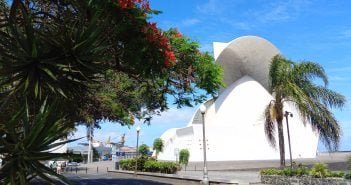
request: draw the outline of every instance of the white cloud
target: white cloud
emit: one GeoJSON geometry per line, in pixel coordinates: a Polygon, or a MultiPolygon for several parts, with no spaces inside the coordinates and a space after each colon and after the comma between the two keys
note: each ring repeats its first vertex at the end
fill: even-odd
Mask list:
{"type": "Polygon", "coordinates": [[[255,11],[252,12],[261,23],[266,23],[283,22],[294,18],[298,16],[302,12],[308,9],[311,2],[306,0],[292,0],[288,1],[280,1],[273,3],[272,3],[265,7],[261,10],[255,12],[255,11]]]}
{"type": "Polygon", "coordinates": [[[184,20],[182,22],[183,27],[184,26],[190,26],[194,25],[201,22],[200,21],[200,20],[195,18],[192,18],[184,20]]]}
{"type": "Polygon", "coordinates": [[[346,67],[333,68],[328,71],[332,72],[351,72],[351,67],[347,66],[349,67],[344,66],[346,67]]]}
{"type": "Polygon", "coordinates": [[[159,116],[154,116],[151,122],[152,125],[159,124],[167,124],[177,122],[182,122],[185,124],[189,122],[192,116],[195,112],[195,109],[193,108],[184,108],[180,109],[174,108],[170,108],[170,109],[165,112],[164,112],[159,116]]]}
{"type": "Polygon", "coordinates": [[[351,39],[351,29],[345,29],[347,30],[343,30],[338,34],[337,38],[338,36],[338,39],[351,39]]]}
{"type": "Polygon", "coordinates": [[[197,11],[204,14],[210,15],[221,14],[223,12],[224,8],[223,3],[224,5],[224,3],[218,0],[210,0],[207,2],[197,6],[197,11]]]}
{"type": "MultiPolygon", "coordinates": [[[[349,78],[341,76],[333,75],[335,76],[331,75],[329,78],[330,81],[349,81],[349,78]]],[[[351,72],[351,69],[350,70],[351,72]]]]}

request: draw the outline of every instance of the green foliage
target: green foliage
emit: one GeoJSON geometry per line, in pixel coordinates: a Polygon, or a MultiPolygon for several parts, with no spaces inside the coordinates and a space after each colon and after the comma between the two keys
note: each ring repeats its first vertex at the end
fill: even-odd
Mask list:
{"type": "Polygon", "coordinates": [[[311,169],[309,173],[310,176],[315,177],[322,178],[330,176],[330,171],[327,166],[326,164],[322,163],[316,163],[311,169]]]}
{"type": "MultiPolygon", "coordinates": [[[[173,174],[177,172],[178,168],[177,164],[174,162],[163,162],[157,161],[152,158],[142,157],[141,156],[138,160],[138,171],[153,172],[166,173],[173,174]]],[[[121,160],[120,163],[121,168],[124,170],[134,171],[135,169],[136,160],[134,157],[133,159],[129,159],[121,160]]]]}
{"type": "Polygon", "coordinates": [[[164,143],[162,139],[160,138],[156,138],[153,143],[153,149],[155,150],[156,154],[156,158],[157,160],[158,153],[163,151],[164,145],[164,143]]]}
{"type": "Polygon", "coordinates": [[[166,162],[151,160],[149,160],[145,162],[144,171],[149,172],[157,172],[162,173],[173,174],[177,172],[178,168],[177,164],[174,162],[166,162]]]}
{"type": "Polygon", "coordinates": [[[132,159],[128,159],[120,160],[119,163],[120,167],[125,170],[129,170],[130,171],[135,170],[136,164],[136,162],[134,158],[130,158],[132,159]]]}
{"type": "MultiPolygon", "coordinates": [[[[206,95],[195,93],[201,88],[214,97],[222,84],[222,70],[210,55],[199,51],[199,44],[184,36],[179,37],[174,29],[164,32],[148,21],[148,15],[158,12],[151,10],[145,10],[140,3],[130,7],[124,7],[117,1],[108,0],[74,1],[29,1],[13,0],[10,4],[0,0],[0,113],[0,129],[1,143],[0,154],[4,156],[6,162],[0,172],[1,183],[24,184],[31,178],[36,175],[50,181],[45,174],[53,174],[38,161],[62,156],[45,151],[64,143],[53,143],[59,139],[64,138],[73,130],[76,123],[94,123],[94,127],[99,127],[99,121],[107,119],[126,125],[134,124],[134,117],[150,121],[152,115],[168,109],[167,97],[173,96],[178,107],[191,105],[206,100],[206,95]],[[175,58],[171,66],[169,58],[175,58]],[[45,102],[45,107],[40,107],[45,102]],[[140,112],[141,108],[146,111],[140,112]]],[[[143,167],[144,157],[137,161],[143,167]]]]}
{"type": "Polygon", "coordinates": [[[139,154],[143,156],[147,156],[147,155],[149,152],[149,147],[145,144],[143,144],[139,146],[138,150],[139,154]]]}
{"type": "Polygon", "coordinates": [[[351,173],[346,173],[348,174],[345,174],[344,178],[347,179],[351,179],[351,173]]]}
{"type": "Polygon", "coordinates": [[[179,156],[179,163],[184,165],[187,166],[188,164],[189,159],[190,155],[190,153],[188,149],[182,149],[181,151],[180,149],[179,156]]]}
{"type": "Polygon", "coordinates": [[[317,163],[310,169],[302,165],[295,166],[291,169],[292,168],[277,169],[273,168],[265,169],[261,170],[260,173],[262,175],[272,175],[291,176],[309,176],[317,178],[334,177],[341,178],[350,179],[351,174],[345,174],[345,172],[331,171],[329,170],[327,165],[323,163],[317,163]]]}
{"type": "Polygon", "coordinates": [[[338,122],[335,118],[330,110],[332,108],[342,108],[346,101],[344,96],[327,88],[328,83],[328,79],[324,70],[319,64],[311,62],[304,62],[298,63],[289,60],[280,55],[276,55],[272,60],[269,71],[270,87],[270,93],[274,95],[274,100],[269,103],[265,110],[265,132],[268,139],[274,148],[276,143],[275,137],[276,125],[278,128],[279,146],[281,162],[281,166],[285,166],[285,158],[284,139],[282,125],[284,114],[284,104],[287,100],[295,105],[300,115],[312,125],[312,127],[318,130],[320,134],[322,142],[327,146],[329,150],[337,150],[340,140],[341,130],[338,122]],[[325,84],[321,85],[314,83],[319,80],[325,84]]]}
{"type": "Polygon", "coordinates": [[[42,164],[40,161],[59,159],[65,158],[68,159],[72,157],[72,154],[66,153],[50,153],[49,151],[62,145],[76,140],[70,140],[57,142],[66,135],[66,129],[64,116],[60,115],[58,106],[50,106],[43,104],[34,119],[28,116],[28,106],[25,106],[16,113],[12,118],[6,122],[5,129],[0,132],[0,153],[4,155],[2,168],[0,170],[0,179],[1,184],[19,184],[23,185],[28,183],[31,178],[38,176],[53,183],[55,182],[47,174],[56,176],[69,183],[67,179],[61,175],[57,174],[49,168],[42,164]]]}
{"type": "Polygon", "coordinates": [[[267,169],[264,169],[260,170],[260,175],[284,175],[284,174],[283,170],[279,169],[271,168],[267,169]]]}
{"type": "Polygon", "coordinates": [[[128,159],[123,160],[119,160],[121,161],[119,162],[122,169],[132,171],[134,171],[136,166],[136,161],[138,164],[137,163],[138,171],[143,171],[145,162],[150,159],[147,158],[149,157],[142,156],[141,157],[128,159]]]}
{"type": "Polygon", "coordinates": [[[260,173],[262,175],[274,175],[291,176],[304,176],[308,175],[308,168],[304,166],[298,166],[300,167],[293,168],[275,169],[276,168],[265,169],[261,170],[260,173]]]}
{"type": "MultiPolygon", "coordinates": [[[[57,99],[65,105],[63,111],[67,112],[67,118],[76,123],[89,122],[98,122],[103,119],[109,119],[122,124],[129,125],[134,123],[133,117],[142,118],[149,122],[153,115],[168,108],[167,95],[173,96],[178,106],[191,106],[205,100],[206,95],[195,93],[200,89],[204,89],[208,94],[215,95],[222,84],[223,71],[220,67],[208,53],[201,53],[199,44],[185,36],[177,37],[175,28],[164,32],[156,27],[154,32],[162,36],[163,40],[150,40],[149,32],[145,32],[145,28],[151,25],[148,21],[147,15],[158,12],[151,10],[146,11],[140,6],[134,6],[127,9],[121,7],[118,1],[103,0],[58,2],[29,0],[30,8],[22,1],[15,0],[11,7],[1,7],[5,15],[0,24],[0,83],[5,89],[0,92],[12,102],[16,102],[18,97],[27,96],[33,103],[33,107],[45,97],[50,94],[50,99],[57,99]],[[172,66],[165,67],[164,44],[175,53],[176,60],[172,66]],[[140,112],[142,106],[147,110],[140,112]],[[10,15],[9,8],[12,10],[10,15]]],[[[10,111],[22,106],[15,103],[10,111]]],[[[0,99],[0,103],[4,103],[4,99],[0,99]]]]}
{"type": "Polygon", "coordinates": [[[292,168],[277,169],[273,168],[260,170],[260,174],[263,175],[272,175],[291,176],[309,176],[317,178],[333,177],[342,178],[350,178],[350,174],[345,174],[345,172],[331,171],[328,168],[326,164],[322,163],[317,163],[310,169],[307,168],[307,167],[300,165],[291,169],[292,168]]]}
{"type": "Polygon", "coordinates": [[[333,173],[333,171],[329,171],[329,173],[325,176],[327,177],[331,177],[344,178],[345,176],[345,172],[338,171],[334,171],[333,173]]]}

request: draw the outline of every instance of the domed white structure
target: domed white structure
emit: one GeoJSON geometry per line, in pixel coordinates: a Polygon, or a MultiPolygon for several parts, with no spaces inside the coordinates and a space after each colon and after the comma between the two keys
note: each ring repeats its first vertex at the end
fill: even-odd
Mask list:
{"type": "MultiPolygon", "coordinates": [[[[222,89],[217,99],[208,101],[204,104],[207,108],[205,117],[207,148],[207,161],[213,161],[254,160],[279,159],[279,152],[278,148],[272,148],[265,135],[264,128],[264,109],[273,98],[269,92],[268,72],[271,60],[275,55],[280,53],[276,47],[265,39],[254,36],[245,36],[236,39],[228,43],[214,43],[214,54],[217,63],[221,64],[224,69],[224,82],[227,86],[226,89],[222,89]]],[[[189,150],[190,154],[190,161],[203,161],[202,138],[202,117],[199,109],[197,110],[187,127],[170,129],[161,136],[165,143],[164,151],[158,154],[158,159],[163,160],[176,160],[178,151],[185,148],[189,150]]],[[[293,106],[286,104],[284,109],[293,113],[294,117],[289,118],[289,122],[292,153],[293,158],[313,158],[316,156],[319,134],[314,132],[310,124],[303,124],[301,119],[293,106]]],[[[283,120],[285,140],[287,144],[287,134],[285,120],[283,120]]],[[[288,146],[286,143],[286,158],[289,158],[288,146]]]]}

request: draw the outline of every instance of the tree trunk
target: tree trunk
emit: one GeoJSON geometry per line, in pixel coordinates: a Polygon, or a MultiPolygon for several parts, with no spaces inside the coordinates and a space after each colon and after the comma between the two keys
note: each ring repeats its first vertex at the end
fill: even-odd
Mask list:
{"type": "Polygon", "coordinates": [[[284,138],[283,127],[282,120],[279,120],[278,123],[277,128],[278,126],[278,133],[279,143],[280,159],[280,167],[283,168],[285,167],[285,149],[284,138]]]}
{"type": "Polygon", "coordinates": [[[280,154],[280,168],[284,168],[285,166],[285,147],[284,140],[283,123],[283,116],[284,118],[283,109],[283,105],[281,96],[278,93],[277,95],[276,101],[275,105],[277,116],[276,118],[278,130],[279,150],[280,154]]]}

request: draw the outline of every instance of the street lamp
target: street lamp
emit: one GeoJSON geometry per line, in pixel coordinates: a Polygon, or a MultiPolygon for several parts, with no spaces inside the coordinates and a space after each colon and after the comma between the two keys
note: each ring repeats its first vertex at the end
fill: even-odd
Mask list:
{"type": "Polygon", "coordinates": [[[292,169],[292,153],[291,149],[290,134],[289,129],[288,118],[289,114],[291,118],[292,116],[293,118],[293,114],[291,112],[285,111],[285,114],[284,115],[286,119],[287,128],[288,138],[289,149],[290,157],[290,166],[292,169]]]}
{"type": "Polygon", "coordinates": [[[204,104],[203,103],[200,107],[200,111],[202,115],[203,129],[203,150],[204,160],[203,177],[203,181],[202,181],[204,185],[209,185],[208,173],[207,168],[206,149],[207,148],[206,144],[205,127],[205,118],[206,108],[204,104]]]}
{"type": "Polygon", "coordinates": [[[137,132],[137,136],[136,151],[136,157],[135,172],[135,177],[137,175],[138,161],[139,152],[138,149],[139,135],[141,129],[140,126],[137,126],[136,130],[137,132]]]}

